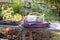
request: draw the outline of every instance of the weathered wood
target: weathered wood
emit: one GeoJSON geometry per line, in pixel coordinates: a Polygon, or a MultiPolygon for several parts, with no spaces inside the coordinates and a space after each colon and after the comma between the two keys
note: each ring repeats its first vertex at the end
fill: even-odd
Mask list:
{"type": "Polygon", "coordinates": [[[51,31],[41,30],[35,30],[37,31],[29,30],[24,30],[23,33],[23,40],[51,40],[52,36],[53,35],[49,32],[51,31]]]}

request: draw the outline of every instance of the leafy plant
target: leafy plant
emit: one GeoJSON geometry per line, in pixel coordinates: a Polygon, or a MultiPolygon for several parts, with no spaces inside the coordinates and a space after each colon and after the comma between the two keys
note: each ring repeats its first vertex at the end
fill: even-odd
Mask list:
{"type": "Polygon", "coordinates": [[[21,3],[19,2],[14,4],[13,3],[12,7],[15,12],[16,13],[20,13],[18,12],[24,8],[24,5],[21,3]]]}
{"type": "Polygon", "coordinates": [[[14,14],[14,15],[11,19],[11,20],[16,21],[17,20],[21,20],[22,18],[23,17],[19,14],[18,13],[14,14]]]}
{"type": "Polygon", "coordinates": [[[39,8],[38,4],[35,4],[32,6],[32,10],[38,10],[39,8]]]}
{"type": "Polygon", "coordinates": [[[45,3],[50,5],[53,6],[54,5],[56,7],[57,11],[56,16],[58,14],[59,17],[60,15],[60,11],[59,13],[60,7],[60,0],[44,0],[45,3]]]}

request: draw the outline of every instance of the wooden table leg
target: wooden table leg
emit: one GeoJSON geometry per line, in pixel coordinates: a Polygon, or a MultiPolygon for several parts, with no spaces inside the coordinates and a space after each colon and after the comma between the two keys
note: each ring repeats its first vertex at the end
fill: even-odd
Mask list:
{"type": "Polygon", "coordinates": [[[28,30],[23,30],[22,33],[22,40],[32,40],[32,31],[28,30]],[[28,34],[30,36],[25,36],[28,34]]]}
{"type": "Polygon", "coordinates": [[[30,33],[30,40],[34,40],[32,38],[32,30],[30,33]]]}
{"type": "Polygon", "coordinates": [[[25,31],[23,29],[22,34],[22,40],[25,40],[25,31]]]}

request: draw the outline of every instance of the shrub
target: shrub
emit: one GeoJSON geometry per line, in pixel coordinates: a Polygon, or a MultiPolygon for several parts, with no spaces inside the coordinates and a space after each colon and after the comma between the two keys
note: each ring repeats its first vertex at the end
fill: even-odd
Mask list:
{"type": "Polygon", "coordinates": [[[12,7],[15,13],[20,13],[18,12],[24,8],[24,5],[23,4],[18,2],[18,3],[13,4],[12,7]]]}

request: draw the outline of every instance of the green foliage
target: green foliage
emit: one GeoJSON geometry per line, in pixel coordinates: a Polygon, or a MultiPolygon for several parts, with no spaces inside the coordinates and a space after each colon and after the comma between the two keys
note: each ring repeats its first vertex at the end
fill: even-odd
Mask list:
{"type": "Polygon", "coordinates": [[[11,9],[9,8],[6,10],[2,11],[3,15],[2,13],[4,19],[10,19],[12,17],[10,11],[11,13],[11,9]]]}
{"type": "Polygon", "coordinates": [[[13,4],[13,6],[12,7],[15,12],[16,13],[20,13],[18,12],[24,8],[24,5],[23,4],[18,2],[18,3],[13,4]]]}
{"type": "Polygon", "coordinates": [[[38,10],[39,8],[38,4],[35,4],[32,6],[32,10],[38,10]]]}
{"type": "MultiPolygon", "coordinates": [[[[12,20],[15,20],[20,18],[23,18],[18,13],[19,13],[19,11],[21,11],[22,10],[22,12],[21,13],[22,15],[27,15],[27,13],[33,12],[32,11],[37,11],[37,12],[41,10],[42,12],[40,12],[40,14],[45,14],[45,18],[46,18],[46,20],[58,20],[59,18],[56,19],[55,17],[55,14],[47,6],[44,8],[42,6],[39,6],[37,3],[38,2],[38,0],[35,0],[35,2],[34,5],[31,5],[31,9],[28,9],[28,8],[24,8],[24,4],[23,3],[17,2],[18,3],[12,4],[12,7],[15,13],[17,13],[13,17],[12,20]],[[32,9],[32,10],[31,10],[32,9]]],[[[57,4],[59,4],[60,2],[59,0],[44,0],[44,1],[46,4],[52,4],[52,5],[56,5],[57,6],[57,4]]]]}
{"type": "Polygon", "coordinates": [[[60,0],[44,0],[45,3],[51,5],[51,6],[55,6],[57,9],[57,13],[59,13],[60,14],[58,11],[59,9],[60,11],[59,7],[60,9],[60,0]]]}
{"type": "Polygon", "coordinates": [[[22,18],[23,17],[19,14],[18,13],[14,14],[14,15],[11,19],[11,20],[16,21],[17,20],[21,20],[22,18]]]}
{"type": "Polygon", "coordinates": [[[60,0],[44,0],[45,3],[52,4],[60,4],[60,0]]]}
{"type": "Polygon", "coordinates": [[[53,20],[55,15],[54,14],[47,6],[45,8],[41,7],[42,13],[43,14],[45,15],[45,20],[49,21],[53,20]]]}

